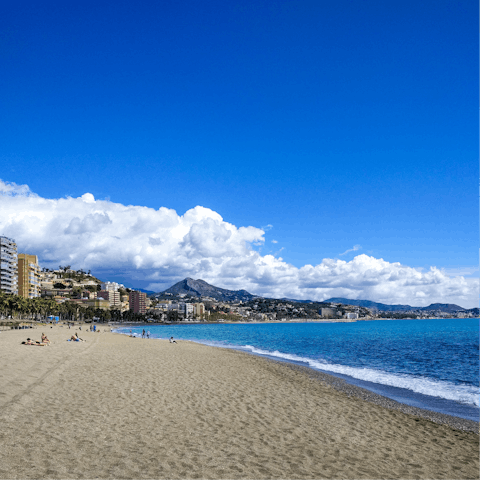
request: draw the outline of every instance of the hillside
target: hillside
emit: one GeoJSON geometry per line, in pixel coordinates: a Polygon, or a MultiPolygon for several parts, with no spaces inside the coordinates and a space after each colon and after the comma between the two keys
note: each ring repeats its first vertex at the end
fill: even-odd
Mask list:
{"type": "Polygon", "coordinates": [[[448,312],[464,311],[466,309],[454,304],[439,304],[441,303],[432,304],[426,307],[416,307],[408,305],[396,304],[398,305],[391,305],[379,303],[367,300],[353,300],[345,298],[331,298],[323,302],[328,303],[340,303],[346,305],[350,305],[359,306],[386,312],[402,312],[415,310],[428,311],[433,311],[438,310],[448,312]]]}

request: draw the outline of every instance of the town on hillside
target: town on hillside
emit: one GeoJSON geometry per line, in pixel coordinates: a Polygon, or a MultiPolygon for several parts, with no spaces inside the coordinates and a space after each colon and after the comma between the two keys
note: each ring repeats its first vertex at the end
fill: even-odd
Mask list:
{"type": "Polygon", "coordinates": [[[169,323],[184,322],[228,322],[335,321],[349,322],[383,318],[410,319],[453,317],[461,318],[478,316],[478,309],[467,310],[457,306],[437,305],[430,309],[410,307],[401,311],[383,311],[374,306],[369,308],[364,306],[332,301],[321,302],[257,297],[243,290],[235,291],[219,288],[200,280],[184,279],[163,292],[149,294],[127,288],[122,284],[98,279],[88,271],[72,269],[70,265],[61,266],[57,269],[41,268],[36,254],[18,253],[15,240],[0,235],[0,322],[7,324],[25,320],[77,321],[118,323],[143,322],[169,323]]]}

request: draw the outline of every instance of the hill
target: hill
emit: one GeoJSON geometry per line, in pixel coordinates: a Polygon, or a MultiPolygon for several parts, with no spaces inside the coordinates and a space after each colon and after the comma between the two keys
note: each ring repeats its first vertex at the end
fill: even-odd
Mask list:
{"type": "Polygon", "coordinates": [[[448,312],[464,311],[466,309],[454,304],[439,304],[441,303],[432,304],[426,307],[415,307],[408,305],[396,304],[398,305],[391,305],[379,303],[367,300],[352,300],[345,298],[331,298],[323,302],[328,303],[339,303],[347,305],[351,305],[364,307],[381,311],[396,312],[402,312],[415,310],[430,311],[434,311],[438,310],[448,312]]]}
{"type": "Polygon", "coordinates": [[[163,292],[160,292],[156,295],[160,296],[164,294],[180,295],[182,294],[200,297],[204,296],[213,298],[219,301],[229,301],[233,302],[244,301],[248,301],[258,297],[251,294],[245,290],[232,291],[211,285],[201,279],[195,280],[191,278],[186,278],[163,292]]]}

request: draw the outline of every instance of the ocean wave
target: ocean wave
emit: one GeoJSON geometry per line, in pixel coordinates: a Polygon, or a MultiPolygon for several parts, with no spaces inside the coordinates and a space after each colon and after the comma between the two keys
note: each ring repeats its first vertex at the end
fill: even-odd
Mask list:
{"type": "Polygon", "coordinates": [[[479,390],[477,387],[468,385],[456,385],[449,382],[441,381],[437,381],[432,379],[404,374],[396,374],[368,368],[358,368],[338,364],[334,364],[286,353],[280,352],[278,350],[272,351],[263,350],[250,345],[246,345],[239,347],[243,350],[249,351],[253,354],[279,358],[290,361],[303,363],[314,369],[345,375],[356,379],[378,384],[405,389],[425,395],[441,398],[479,407],[479,390]]]}

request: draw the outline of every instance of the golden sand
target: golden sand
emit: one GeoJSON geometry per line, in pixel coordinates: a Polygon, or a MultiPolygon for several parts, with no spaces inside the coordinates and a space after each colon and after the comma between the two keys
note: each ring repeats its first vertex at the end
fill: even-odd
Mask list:
{"type": "Polygon", "coordinates": [[[49,348],[20,345],[27,338],[39,339],[43,329],[0,332],[0,478],[294,478],[333,478],[352,479],[402,478],[455,479],[479,478],[478,436],[350,397],[301,371],[285,365],[238,352],[179,341],[177,345],[161,340],[149,340],[106,333],[79,332],[88,341],[81,343],[66,342],[74,330],[58,326],[43,330],[54,343],[49,348]]]}

